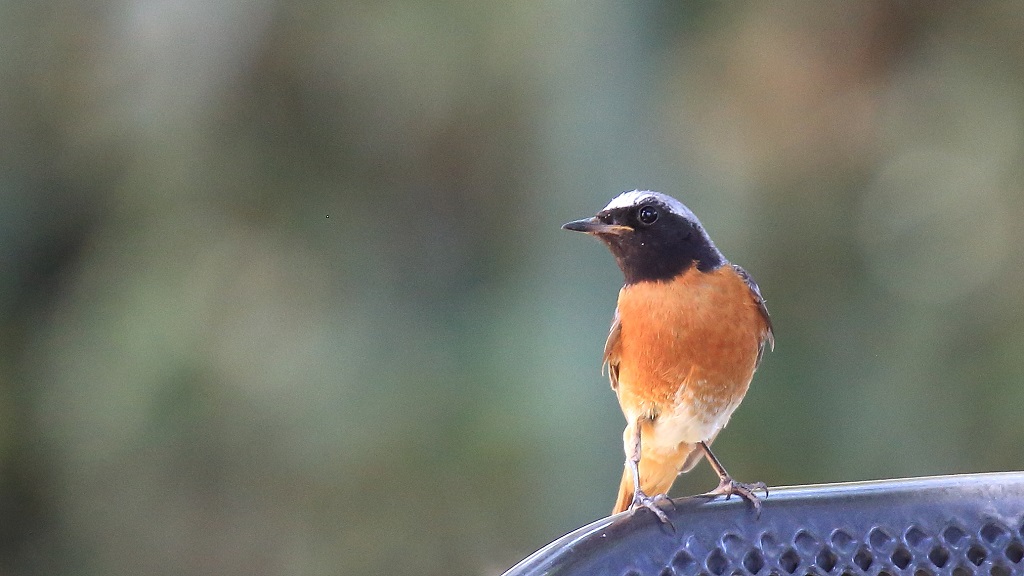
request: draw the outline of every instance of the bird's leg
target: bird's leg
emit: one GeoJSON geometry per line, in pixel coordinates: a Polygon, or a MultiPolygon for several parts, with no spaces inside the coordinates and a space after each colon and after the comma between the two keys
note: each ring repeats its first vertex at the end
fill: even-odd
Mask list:
{"type": "Polygon", "coordinates": [[[640,506],[653,512],[661,522],[669,525],[674,531],[674,526],[661,508],[656,505],[659,500],[667,500],[672,503],[667,494],[659,494],[652,497],[645,494],[641,488],[639,474],[639,464],[641,457],[641,422],[637,421],[634,430],[634,441],[633,452],[626,462],[632,473],[634,487],[633,500],[629,508],[633,512],[640,506]]]}
{"type": "Polygon", "coordinates": [[[753,506],[755,510],[759,515],[761,506],[760,498],[755,495],[754,490],[763,490],[768,496],[768,487],[764,482],[742,483],[734,480],[727,472],[711,451],[707,443],[702,441],[699,445],[703,451],[709,463],[720,479],[718,487],[707,494],[711,496],[724,495],[728,499],[731,495],[736,494],[749,501],[753,506]]]}

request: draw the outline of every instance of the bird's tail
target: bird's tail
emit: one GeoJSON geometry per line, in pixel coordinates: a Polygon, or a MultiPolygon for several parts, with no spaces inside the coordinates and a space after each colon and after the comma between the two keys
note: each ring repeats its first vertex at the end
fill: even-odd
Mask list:
{"type": "Polygon", "coordinates": [[[629,467],[625,467],[623,473],[618,492],[615,505],[612,511],[613,515],[628,509],[633,500],[633,496],[634,488],[632,478],[632,473],[629,467]]]}
{"type": "MultiPolygon", "coordinates": [[[[678,474],[688,471],[697,464],[703,454],[695,444],[684,443],[679,445],[676,451],[666,454],[654,454],[646,453],[642,454],[639,466],[641,489],[647,496],[654,496],[667,493],[678,474]]],[[[634,492],[633,473],[627,465],[624,469],[614,508],[613,514],[627,510],[633,501],[634,492]]]]}

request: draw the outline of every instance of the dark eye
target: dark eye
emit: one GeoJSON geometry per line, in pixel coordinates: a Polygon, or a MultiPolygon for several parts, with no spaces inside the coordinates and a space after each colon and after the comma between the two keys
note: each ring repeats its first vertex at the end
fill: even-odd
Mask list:
{"type": "Polygon", "coordinates": [[[659,215],[657,209],[654,207],[649,205],[645,205],[638,210],[637,215],[638,219],[642,224],[649,225],[653,224],[658,219],[659,215]]]}

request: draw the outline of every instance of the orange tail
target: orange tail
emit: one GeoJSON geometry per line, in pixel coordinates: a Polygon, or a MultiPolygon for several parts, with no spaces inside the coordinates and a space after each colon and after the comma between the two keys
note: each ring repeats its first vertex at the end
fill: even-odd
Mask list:
{"type": "MultiPolygon", "coordinates": [[[[668,454],[642,454],[639,467],[641,489],[647,496],[654,496],[667,493],[679,473],[687,471],[696,465],[703,453],[697,449],[697,445],[682,443],[675,452],[668,454]]],[[[629,468],[625,466],[614,508],[612,514],[627,510],[633,501],[634,487],[632,473],[629,468]]]]}
{"type": "Polygon", "coordinates": [[[618,492],[615,505],[612,511],[613,515],[628,509],[633,500],[633,492],[634,490],[632,478],[632,474],[629,468],[625,467],[623,473],[618,492]]]}

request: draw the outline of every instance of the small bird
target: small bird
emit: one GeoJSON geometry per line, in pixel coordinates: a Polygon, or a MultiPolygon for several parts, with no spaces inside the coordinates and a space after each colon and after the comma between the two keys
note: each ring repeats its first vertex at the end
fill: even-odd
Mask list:
{"type": "Polygon", "coordinates": [[[774,347],[772,323],[758,286],[745,270],[725,260],[693,212],[673,197],[657,192],[636,190],[621,193],[593,217],[566,223],[562,228],[594,235],[608,246],[625,277],[602,358],[627,423],[623,436],[625,467],[613,513],[647,507],[666,523],[668,519],[656,502],[668,499],[667,493],[678,475],[691,470],[705,455],[721,482],[708,496],[738,494],[760,510],[760,501],[753,491],[768,489],[763,482],[748,484],[734,481],[709,448],[744,397],[766,346],[774,347]]]}

